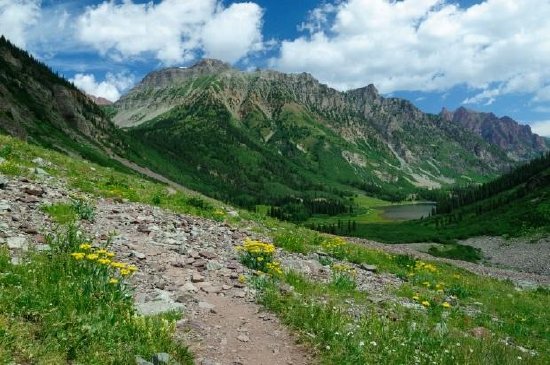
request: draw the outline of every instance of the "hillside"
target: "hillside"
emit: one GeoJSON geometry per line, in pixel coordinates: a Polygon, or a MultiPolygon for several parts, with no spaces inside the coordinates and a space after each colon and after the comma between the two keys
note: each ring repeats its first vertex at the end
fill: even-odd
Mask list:
{"type": "Polygon", "coordinates": [[[462,107],[453,112],[443,109],[440,114],[442,118],[452,123],[456,123],[481,136],[484,140],[501,148],[507,153],[510,158],[516,161],[523,161],[536,157],[550,148],[544,138],[532,133],[530,127],[526,125],[521,125],[516,121],[508,117],[499,118],[492,113],[485,113],[472,111],[462,107]]]}
{"type": "Polygon", "coordinates": [[[484,141],[478,136],[456,124],[448,123],[438,116],[423,113],[406,100],[381,97],[373,85],[343,93],[321,84],[308,74],[287,74],[266,70],[243,73],[217,60],[204,60],[189,68],[168,68],[151,73],[115,104],[114,123],[129,130],[130,135],[141,143],[141,148],[154,150],[131,157],[185,184],[219,198],[250,207],[259,204],[291,205],[299,198],[313,199],[317,198],[336,199],[360,191],[400,201],[420,189],[433,188],[471,181],[481,181],[509,168],[511,161],[501,149],[484,141]]]}
{"type": "Polygon", "coordinates": [[[114,165],[106,151],[120,149],[124,144],[117,129],[94,102],[65,79],[55,74],[45,65],[36,60],[26,52],[16,47],[3,37],[0,37],[0,130],[16,137],[70,154],[75,154],[106,165],[114,165]]]}
{"type": "Polygon", "coordinates": [[[64,363],[68,361],[97,364],[158,362],[168,358],[183,364],[200,363],[280,363],[281,359],[297,364],[325,363],[330,364],[413,363],[419,355],[428,362],[513,365],[521,358],[525,364],[547,364],[550,357],[548,342],[548,278],[448,260],[429,260],[425,255],[400,253],[373,243],[354,243],[335,236],[324,235],[243,211],[236,211],[221,203],[204,201],[161,185],[0,135],[0,217],[0,315],[5,340],[0,341],[0,358],[19,363],[64,363]],[[116,268],[104,268],[99,255],[111,255],[116,268]],[[34,173],[35,161],[41,161],[48,175],[34,173]]]}

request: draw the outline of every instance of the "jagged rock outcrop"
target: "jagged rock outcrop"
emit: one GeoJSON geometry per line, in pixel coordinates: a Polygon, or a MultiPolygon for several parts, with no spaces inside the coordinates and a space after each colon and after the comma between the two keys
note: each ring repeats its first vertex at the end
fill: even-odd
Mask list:
{"type": "Polygon", "coordinates": [[[521,124],[509,117],[505,116],[500,118],[492,113],[477,112],[461,107],[452,112],[444,108],[440,114],[443,119],[458,124],[482,137],[486,141],[497,146],[505,151],[511,159],[518,161],[527,160],[541,154],[549,149],[544,139],[536,134],[532,133],[530,126],[521,124]]]}

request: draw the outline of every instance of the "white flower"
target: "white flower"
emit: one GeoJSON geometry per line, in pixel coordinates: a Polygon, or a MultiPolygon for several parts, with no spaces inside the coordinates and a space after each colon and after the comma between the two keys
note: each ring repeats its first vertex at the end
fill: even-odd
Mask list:
{"type": "Polygon", "coordinates": [[[377,346],[377,343],[375,341],[371,341],[370,344],[373,346],[377,346]]]}

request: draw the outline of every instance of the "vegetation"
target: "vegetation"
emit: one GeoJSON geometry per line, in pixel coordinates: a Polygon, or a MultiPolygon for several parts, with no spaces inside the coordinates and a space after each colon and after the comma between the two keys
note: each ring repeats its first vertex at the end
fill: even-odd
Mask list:
{"type": "Polygon", "coordinates": [[[281,232],[274,242],[292,251],[307,252],[324,250],[332,260],[340,260],[340,264],[331,264],[337,269],[331,282],[326,284],[315,283],[300,275],[287,270],[280,280],[255,280],[261,292],[261,302],[268,308],[278,313],[287,324],[296,329],[304,341],[313,345],[320,354],[322,363],[331,364],[390,363],[427,363],[512,364],[522,363],[546,364],[550,359],[547,319],[546,303],[549,298],[547,290],[517,291],[511,283],[477,276],[451,266],[420,261],[408,256],[393,256],[301,229],[296,235],[294,231],[281,232]],[[346,262],[376,264],[380,271],[395,274],[406,281],[394,294],[410,304],[406,306],[390,301],[379,304],[369,301],[365,293],[359,292],[354,284],[355,269],[346,262]],[[482,336],[473,335],[475,328],[483,328],[482,336]],[[292,287],[283,291],[281,282],[292,287]]]}
{"type": "Polygon", "coordinates": [[[52,364],[71,363],[102,364],[134,363],[136,354],[147,358],[160,351],[169,352],[183,364],[192,364],[191,357],[186,348],[172,341],[176,315],[167,315],[163,317],[143,317],[135,313],[131,294],[125,280],[136,268],[117,261],[115,255],[107,250],[107,244],[103,242],[90,243],[72,227],[49,238],[50,252],[29,252],[17,265],[11,263],[9,253],[5,248],[0,248],[0,358],[5,362],[52,364]]]}

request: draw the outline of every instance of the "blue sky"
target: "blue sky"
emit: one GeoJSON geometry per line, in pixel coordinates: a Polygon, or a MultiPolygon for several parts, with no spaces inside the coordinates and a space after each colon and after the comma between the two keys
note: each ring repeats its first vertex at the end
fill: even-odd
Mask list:
{"type": "Polygon", "coordinates": [[[424,111],[438,113],[443,106],[453,110],[461,106],[476,110],[490,111],[500,116],[507,115],[532,126],[539,134],[550,136],[550,36],[550,0],[324,0],[252,0],[248,1],[192,0],[118,1],[24,0],[0,0],[0,32],[17,44],[25,48],[89,93],[115,100],[151,70],[169,66],[191,65],[203,57],[220,58],[243,70],[268,67],[285,72],[309,72],[322,82],[343,91],[373,83],[383,95],[408,98],[424,111]]]}

